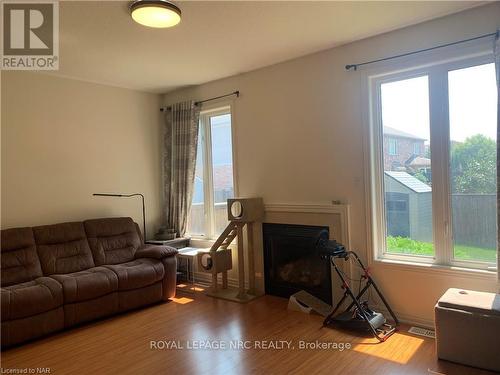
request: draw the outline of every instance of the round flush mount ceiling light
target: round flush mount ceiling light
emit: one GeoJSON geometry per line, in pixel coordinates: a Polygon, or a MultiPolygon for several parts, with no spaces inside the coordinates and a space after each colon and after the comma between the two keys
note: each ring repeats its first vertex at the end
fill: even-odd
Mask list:
{"type": "Polygon", "coordinates": [[[181,10],[171,2],[164,0],[137,0],[130,4],[130,10],[133,20],[142,25],[157,28],[165,28],[177,25],[181,20],[181,10]]]}

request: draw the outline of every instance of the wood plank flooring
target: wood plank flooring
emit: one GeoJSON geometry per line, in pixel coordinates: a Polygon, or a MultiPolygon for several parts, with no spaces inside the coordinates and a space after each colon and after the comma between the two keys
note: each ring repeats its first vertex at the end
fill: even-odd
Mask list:
{"type": "Polygon", "coordinates": [[[3,352],[1,359],[2,373],[11,368],[50,368],[50,374],[289,374],[409,374],[484,375],[492,373],[437,360],[434,353],[434,340],[409,334],[405,325],[385,343],[379,344],[372,338],[355,336],[345,332],[322,327],[321,316],[303,314],[286,310],[287,301],[281,298],[265,296],[245,305],[211,298],[203,295],[180,294],[174,301],[153,306],[93,323],[15,348],[3,352]],[[294,348],[286,349],[230,349],[229,344],[244,341],[251,346],[263,339],[262,345],[270,345],[276,341],[289,340],[294,348]],[[351,345],[351,349],[299,349],[300,341],[311,343],[342,343],[351,345]],[[151,340],[175,341],[185,349],[151,349],[151,340]],[[219,340],[229,348],[219,350],[199,349],[188,349],[187,345],[214,344],[214,340],[219,340]]]}

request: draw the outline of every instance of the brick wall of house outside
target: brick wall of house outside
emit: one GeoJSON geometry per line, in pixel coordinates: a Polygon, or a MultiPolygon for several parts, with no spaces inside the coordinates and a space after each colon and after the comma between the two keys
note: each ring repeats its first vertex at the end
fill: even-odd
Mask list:
{"type": "Polygon", "coordinates": [[[401,166],[405,166],[405,162],[412,156],[415,155],[414,150],[414,146],[416,143],[419,144],[419,152],[416,156],[425,156],[425,151],[424,140],[407,138],[392,136],[384,135],[384,170],[395,170],[401,166]],[[389,155],[389,142],[390,138],[396,140],[396,155],[389,155]]]}

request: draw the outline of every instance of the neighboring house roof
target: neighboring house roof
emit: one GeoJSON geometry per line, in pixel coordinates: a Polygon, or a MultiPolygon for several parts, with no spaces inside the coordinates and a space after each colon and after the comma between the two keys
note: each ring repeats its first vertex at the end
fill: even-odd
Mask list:
{"type": "Polygon", "coordinates": [[[405,172],[395,171],[385,171],[385,174],[390,177],[417,193],[431,192],[432,190],[430,186],[421,181],[416,178],[405,172]]]}
{"type": "Polygon", "coordinates": [[[414,157],[408,164],[409,166],[416,167],[430,167],[431,165],[431,160],[428,158],[417,156],[418,157],[414,157]]]}
{"type": "MultiPolygon", "coordinates": [[[[213,165],[213,174],[214,190],[224,190],[233,188],[233,168],[232,164],[228,164],[224,165],[213,165]]],[[[203,183],[203,168],[197,168],[195,172],[195,182],[203,183]]]]}
{"type": "MultiPolygon", "coordinates": [[[[233,173],[232,164],[226,165],[217,165],[213,167],[214,177],[213,175],[214,189],[216,191],[225,191],[223,190],[231,191],[233,188],[233,173]]],[[[203,203],[203,176],[195,175],[194,186],[193,199],[193,203],[203,203]]],[[[197,170],[198,174],[202,174],[202,171],[197,170]]]]}
{"type": "Polygon", "coordinates": [[[419,137],[412,134],[401,131],[387,126],[384,126],[383,130],[384,132],[384,136],[390,136],[402,138],[407,138],[412,139],[425,141],[427,139],[419,137]]]}
{"type": "Polygon", "coordinates": [[[231,164],[227,164],[225,165],[217,165],[213,166],[213,172],[214,190],[225,190],[233,188],[233,168],[231,164]]]}

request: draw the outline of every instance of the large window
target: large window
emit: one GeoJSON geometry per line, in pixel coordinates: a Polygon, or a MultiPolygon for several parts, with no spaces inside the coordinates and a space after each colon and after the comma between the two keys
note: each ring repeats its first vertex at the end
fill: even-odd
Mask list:
{"type": "Polygon", "coordinates": [[[379,258],[384,258],[476,268],[493,267],[497,259],[496,198],[496,161],[497,95],[494,65],[487,56],[400,73],[371,77],[373,98],[372,145],[372,192],[374,212],[374,243],[379,258]],[[398,138],[398,153],[394,153],[392,142],[394,138],[398,138]]]}
{"type": "Polygon", "coordinates": [[[209,239],[215,238],[224,230],[228,223],[227,218],[227,199],[234,197],[232,147],[231,116],[230,107],[203,112],[200,116],[200,122],[196,166],[193,198],[188,223],[188,231],[190,235],[203,237],[209,239]]]}

